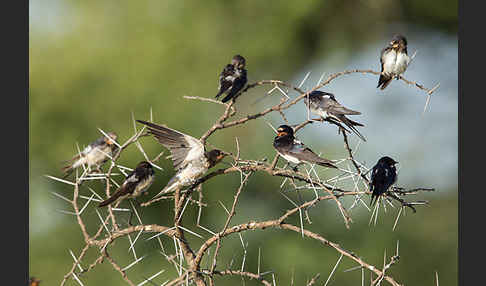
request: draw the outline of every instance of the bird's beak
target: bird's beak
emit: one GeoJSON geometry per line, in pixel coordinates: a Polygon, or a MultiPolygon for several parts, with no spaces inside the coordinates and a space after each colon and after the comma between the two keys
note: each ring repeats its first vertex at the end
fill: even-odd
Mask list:
{"type": "Polygon", "coordinates": [[[398,43],[394,43],[393,42],[392,47],[396,49],[397,47],[398,49],[399,45],[398,43]]]}
{"type": "Polygon", "coordinates": [[[278,138],[279,137],[287,135],[288,133],[284,131],[281,131],[277,133],[278,138]]]}

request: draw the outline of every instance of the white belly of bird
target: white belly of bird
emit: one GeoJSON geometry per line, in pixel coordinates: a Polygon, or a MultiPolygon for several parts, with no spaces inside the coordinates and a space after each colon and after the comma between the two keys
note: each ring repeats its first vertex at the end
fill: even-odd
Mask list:
{"type": "Polygon", "coordinates": [[[72,164],[72,168],[75,169],[79,167],[84,164],[87,164],[87,158],[84,156],[83,156],[80,158],[72,164]]]}
{"type": "Polygon", "coordinates": [[[404,53],[397,53],[393,50],[392,50],[385,56],[384,63],[384,73],[388,74],[389,75],[398,75],[403,73],[406,69],[410,60],[408,56],[404,53]]]}
{"type": "Polygon", "coordinates": [[[279,152],[280,157],[281,156],[288,161],[292,163],[297,164],[301,163],[302,162],[298,159],[292,156],[283,154],[279,152]]]}
{"type": "Polygon", "coordinates": [[[409,61],[409,56],[404,53],[399,53],[396,58],[396,62],[394,70],[394,73],[397,75],[403,73],[406,69],[408,65],[409,61]]]}
{"type": "Polygon", "coordinates": [[[179,179],[180,184],[183,186],[188,186],[192,184],[199,178],[208,170],[202,166],[198,166],[190,164],[189,165],[180,171],[177,175],[179,179]]]}
{"type": "Polygon", "coordinates": [[[394,72],[396,63],[397,55],[395,51],[396,50],[391,50],[385,55],[384,60],[384,64],[383,69],[384,73],[389,74],[393,74],[394,72]]]}
{"type": "Polygon", "coordinates": [[[104,161],[107,156],[106,155],[106,154],[110,154],[111,156],[111,149],[108,147],[101,149],[98,147],[96,148],[87,154],[86,159],[86,164],[87,162],[88,166],[92,166],[97,165],[104,161]]]}
{"type": "Polygon", "coordinates": [[[138,196],[149,188],[152,184],[154,180],[154,176],[150,176],[138,184],[137,185],[137,186],[132,194],[133,197],[137,197],[138,196]]]}
{"type": "Polygon", "coordinates": [[[328,115],[327,111],[325,111],[321,109],[317,109],[311,106],[310,110],[311,112],[320,116],[327,119],[328,115]]]}
{"type": "MultiPolygon", "coordinates": [[[[97,147],[88,151],[86,154],[81,156],[77,161],[73,163],[72,168],[74,169],[80,167],[80,166],[86,164],[88,168],[89,167],[97,165],[103,162],[106,158],[108,153],[111,157],[111,148],[108,146],[102,149],[98,147],[97,147]]],[[[84,150],[83,153],[85,152],[84,150]]]]}

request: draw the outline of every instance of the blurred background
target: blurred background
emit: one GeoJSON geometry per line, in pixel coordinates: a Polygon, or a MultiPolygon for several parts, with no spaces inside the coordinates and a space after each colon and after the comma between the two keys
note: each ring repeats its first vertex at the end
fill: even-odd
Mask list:
{"type": "MultiPolygon", "coordinates": [[[[297,85],[310,73],[302,88],[309,90],[323,75],[354,68],[380,70],[378,54],[396,32],[407,36],[409,54],[418,53],[403,76],[430,88],[441,82],[424,114],[425,92],[395,80],[383,91],[376,88],[378,76],[355,74],[340,77],[321,90],[334,93],[340,103],[363,114],[352,118],[366,125],[359,129],[368,141],[359,146],[356,158],[371,168],[382,155],[388,155],[400,162],[397,185],[408,188],[421,187],[437,188],[437,192],[420,194],[407,199],[430,200],[430,206],[422,207],[414,215],[408,209],[392,232],[398,208],[381,211],[376,225],[368,226],[371,214],[363,205],[350,211],[354,221],[348,231],[334,203],[325,201],[310,210],[312,223],[306,227],[356,253],[369,263],[382,268],[384,251],[390,257],[399,241],[401,261],[386,272],[405,285],[434,285],[434,275],[437,270],[441,286],[457,285],[457,198],[458,82],[457,1],[388,1],[382,0],[354,1],[93,1],[30,0],[29,9],[29,79],[29,181],[30,188],[29,231],[29,273],[43,280],[42,285],[58,285],[73,263],[69,250],[78,255],[85,243],[74,217],[58,210],[73,211],[68,204],[50,193],[56,192],[72,199],[72,189],[61,183],[49,180],[42,175],[61,176],[62,161],[70,158],[77,152],[76,143],[82,148],[102,135],[96,128],[119,133],[119,142],[125,142],[133,133],[132,112],[136,119],[149,119],[152,108],[154,120],[199,138],[223,112],[221,105],[184,99],[183,96],[215,97],[219,73],[237,52],[246,57],[249,83],[265,79],[279,79],[297,85]]],[[[336,251],[289,232],[268,230],[243,233],[247,248],[245,270],[256,272],[259,248],[261,253],[261,271],[274,271],[277,285],[303,284],[317,273],[321,274],[320,283],[324,283],[339,257],[336,251]]],[[[293,206],[280,194],[281,179],[254,174],[242,194],[233,224],[275,218],[293,206]]],[[[218,132],[208,142],[230,152],[236,151],[235,136],[239,139],[242,157],[250,159],[272,158],[275,154],[272,144],[274,133],[265,120],[259,119],[244,125],[218,132]]],[[[219,202],[229,207],[240,180],[238,173],[215,178],[204,185],[204,200],[209,206],[202,211],[201,224],[215,231],[224,227],[225,213],[219,202]]],[[[175,269],[159,254],[160,246],[156,240],[137,242],[136,253],[147,257],[127,272],[135,284],[163,269],[167,270],[152,281],[158,286],[175,275],[175,269]]],[[[329,159],[344,158],[347,154],[335,127],[317,123],[299,131],[298,138],[329,159]]],[[[279,102],[278,94],[264,97],[270,86],[253,88],[237,100],[237,118],[258,112],[279,102]]],[[[224,242],[217,268],[240,269],[244,252],[239,237],[235,235],[224,242]]],[[[106,262],[80,277],[85,285],[124,285],[123,278],[106,262]]],[[[342,272],[356,265],[344,258],[328,285],[361,285],[361,271],[342,272]]],[[[143,222],[167,225],[172,216],[171,205],[165,202],[143,210],[143,222]]],[[[134,261],[126,237],[114,244],[109,253],[124,267],[134,261]]],[[[174,173],[171,162],[163,158],[151,194],[161,189],[174,173]]],[[[144,157],[133,144],[121,156],[119,163],[132,168],[144,157]]],[[[307,119],[304,104],[299,103],[284,113],[292,125],[307,119]]],[[[184,224],[205,237],[210,235],[194,227],[198,210],[193,206],[187,210],[184,224]]],[[[148,136],[140,140],[151,159],[163,148],[148,136]]],[[[90,232],[100,223],[91,203],[83,214],[90,232]]],[[[217,278],[218,285],[243,284],[239,277],[217,278]]],[[[98,256],[93,248],[81,265],[85,268],[98,256]]],[[[283,123],[279,115],[264,117],[273,127],[283,123]]],[[[92,181],[89,186],[103,196],[103,184],[92,181]]],[[[172,241],[162,237],[165,251],[174,252],[172,241]]],[[[203,240],[189,235],[190,242],[198,246],[203,240]]],[[[329,178],[330,172],[321,167],[318,175],[329,178]]],[[[358,138],[350,135],[352,149],[357,148],[358,138]]],[[[246,285],[258,285],[257,281],[245,280],[246,285]]],[[[312,194],[301,193],[302,199],[311,198],[312,194]]],[[[353,200],[344,200],[344,206],[349,207],[353,200]]],[[[296,193],[289,192],[289,196],[298,201],[296,193]]],[[[70,279],[67,285],[78,285],[70,279]]],[[[298,216],[290,221],[298,224],[298,216]]]]}

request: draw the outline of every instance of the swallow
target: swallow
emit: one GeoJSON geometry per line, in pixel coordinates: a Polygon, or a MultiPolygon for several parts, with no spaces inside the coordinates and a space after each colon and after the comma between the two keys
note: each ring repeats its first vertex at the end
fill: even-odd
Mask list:
{"type": "Polygon", "coordinates": [[[223,70],[220,74],[219,79],[219,83],[218,92],[215,98],[219,98],[224,92],[226,95],[222,100],[223,104],[224,103],[235,97],[240,90],[244,87],[247,82],[247,71],[245,68],[246,62],[245,58],[240,55],[235,55],[232,59],[231,64],[227,64],[223,70]]]}
{"type": "Polygon", "coordinates": [[[330,168],[337,168],[330,160],[320,157],[307,147],[301,142],[295,139],[293,130],[290,126],[286,125],[280,125],[277,130],[278,134],[274,139],[273,146],[277,151],[280,156],[281,156],[289,162],[293,163],[298,165],[304,162],[306,162],[330,168]]]}
{"type": "Polygon", "coordinates": [[[393,159],[387,156],[383,156],[385,157],[380,158],[374,167],[372,168],[371,179],[369,183],[369,187],[372,194],[371,201],[370,205],[373,206],[373,201],[377,201],[378,197],[387,191],[396,181],[397,177],[395,164],[399,163],[393,159]]]}
{"type": "Polygon", "coordinates": [[[349,132],[351,132],[341,125],[344,124],[348,127],[362,140],[366,142],[366,140],[364,137],[354,126],[365,126],[362,124],[349,119],[344,115],[360,115],[362,112],[355,111],[347,108],[338,103],[333,94],[316,90],[312,92],[308,95],[309,96],[304,98],[304,102],[309,108],[311,112],[322,117],[324,119],[339,126],[344,130],[349,132]]]}
{"type": "Polygon", "coordinates": [[[174,167],[177,172],[169,181],[162,191],[153,198],[155,198],[178,188],[186,187],[193,184],[201,177],[205,174],[207,170],[218,164],[229,153],[216,149],[207,152],[204,145],[200,140],[170,128],[141,120],[137,120],[138,122],[148,126],[149,134],[152,134],[156,140],[171,152],[170,158],[172,159],[174,167]]]}
{"type": "Polygon", "coordinates": [[[29,286],[39,286],[41,281],[41,280],[38,279],[34,277],[30,277],[29,282],[29,286]]]}
{"type": "Polygon", "coordinates": [[[109,156],[113,156],[118,147],[114,142],[115,142],[117,138],[117,134],[114,132],[110,132],[106,134],[109,136],[103,136],[99,138],[95,141],[91,143],[78,154],[71,159],[65,162],[69,164],[61,169],[65,174],[63,178],[67,177],[77,168],[84,164],[85,164],[90,168],[94,166],[98,167],[108,160],[109,156]]]}
{"type": "Polygon", "coordinates": [[[115,192],[112,196],[99,204],[98,207],[103,207],[108,205],[116,201],[121,200],[128,198],[134,198],[139,196],[147,191],[154,181],[154,171],[152,165],[146,161],[141,161],[136,167],[133,171],[128,174],[126,178],[122,184],[115,192]]]}
{"type": "Polygon", "coordinates": [[[377,89],[379,86],[381,90],[385,89],[395,76],[398,80],[398,75],[402,74],[407,69],[410,59],[407,53],[407,42],[406,38],[402,35],[397,34],[393,38],[391,42],[381,51],[380,61],[381,65],[381,74],[378,82],[377,89]]]}

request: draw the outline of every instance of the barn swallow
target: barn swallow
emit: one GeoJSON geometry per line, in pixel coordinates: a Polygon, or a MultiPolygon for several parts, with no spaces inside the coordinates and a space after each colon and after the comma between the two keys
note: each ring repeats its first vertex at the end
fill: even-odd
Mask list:
{"type": "Polygon", "coordinates": [[[111,197],[104,201],[100,203],[98,207],[102,207],[110,204],[118,200],[122,200],[126,198],[134,198],[139,196],[143,193],[147,191],[154,181],[154,171],[152,165],[146,161],[141,161],[137,166],[131,173],[129,173],[123,183],[118,189],[111,197]]]}
{"type": "Polygon", "coordinates": [[[290,126],[286,125],[282,125],[277,128],[278,135],[274,138],[273,147],[277,150],[278,154],[288,161],[297,165],[306,162],[323,166],[331,168],[337,168],[330,160],[320,157],[302,143],[294,138],[294,131],[290,126]]]}
{"type": "Polygon", "coordinates": [[[402,74],[407,69],[410,59],[407,53],[407,42],[406,38],[402,35],[398,35],[400,34],[394,36],[392,40],[381,52],[380,60],[381,66],[381,73],[377,87],[380,87],[381,91],[387,87],[394,77],[398,77],[398,75],[402,74]]]}
{"type": "Polygon", "coordinates": [[[63,178],[65,178],[71,174],[74,170],[84,164],[86,164],[89,168],[93,166],[97,167],[107,161],[109,156],[113,156],[118,147],[114,142],[115,142],[117,138],[117,134],[114,132],[110,132],[106,134],[110,137],[103,136],[94,141],[81,151],[81,153],[75,156],[71,159],[67,161],[68,165],[62,168],[62,170],[65,174],[63,178]]]}
{"type": "Polygon", "coordinates": [[[371,206],[373,206],[373,201],[378,199],[378,197],[387,191],[396,181],[397,177],[395,164],[399,163],[386,155],[378,160],[377,164],[373,167],[369,184],[370,191],[372,192],[371,202],[371,206]]]}
{"type": "Polygon", "coordinates": [[[354,126],[365,126],[362,124],[349,119],[344,115],[360,115],[362,112],[355,111],[347,108],[338,103],[333,94],[316,90],[308,94],[308,99],[306,96],[304,99],[304,103],[309,107],[311,112],[337,125],[345,130],[349,132],[346,128],[341,125],[342,123],[349,127],[359,138],[366,142],[366,140],[359,132],[354,126]],[[310,101],[310,107],[308,106],[310,101]]]}
{"type": "Polygon", "coordinates": [[[219,97],[224,93],[228,94],[222,100],[223,103],[228,101],[233,98],[243,88],[247,82],[247,71],[245,68],[246,62],[245,58],[240,55],[235,55],[232,59],[232,64],[227,64],[223,70],[220,74],[219,79],[219,83],[218,92],[215,98],[219,97]]]}
{"type": "Polygon", "coordinates": [[[171,152],[171,157],[174,167],[177,171],[175,175],[171,178],[165,188],[158,194],[154,198],[178,188],[189,186],[196,182],[206,171],[220,162],[229,153],[216,149],[206,152],[205,147],[201,141],[193,137],[170,128],[141,120],[136,121],[148,126],[149,131],[158,141],[161,144],[171,152]]]}

